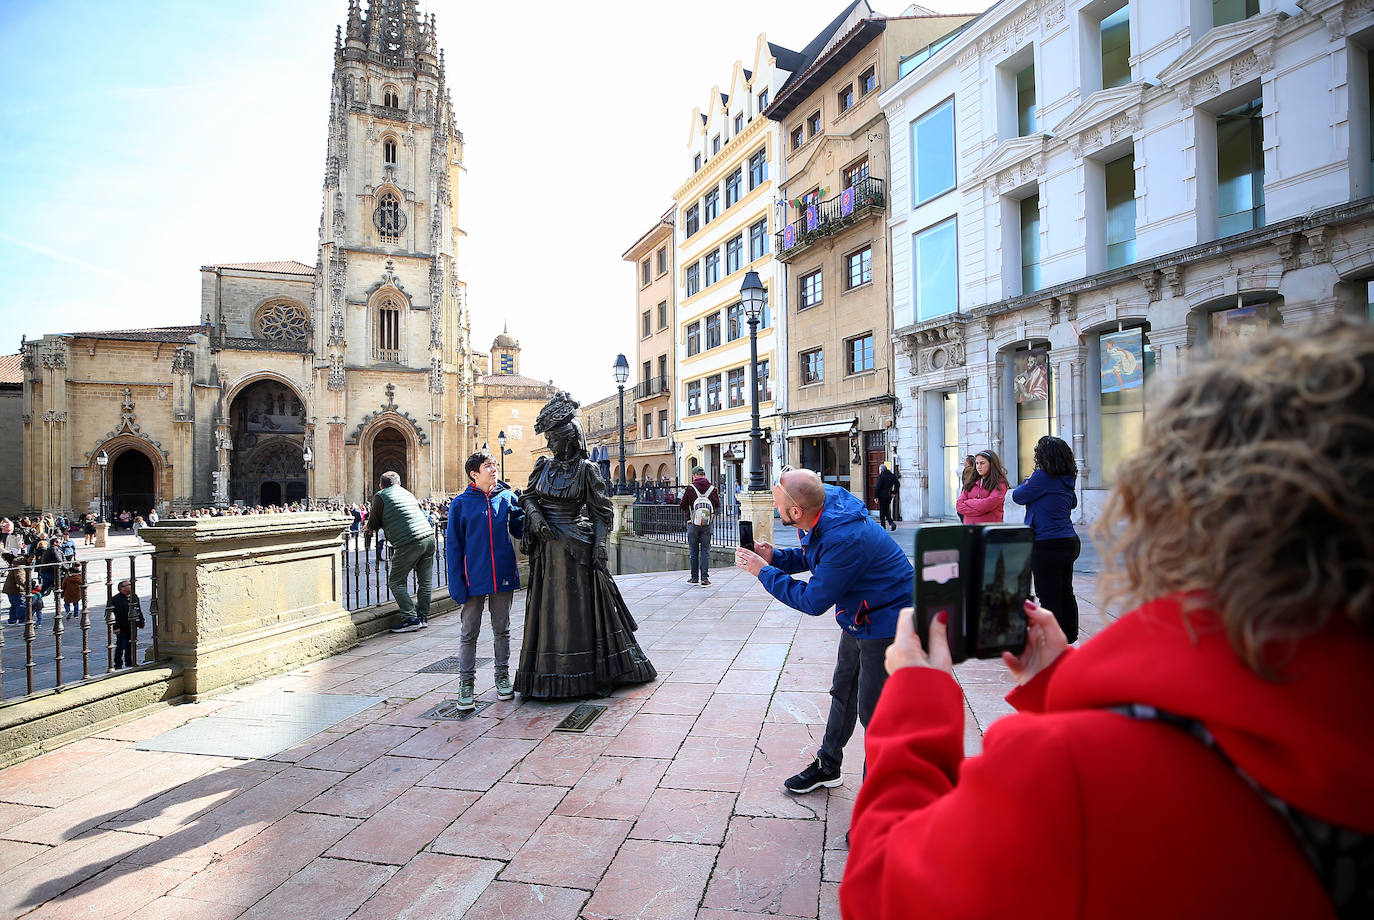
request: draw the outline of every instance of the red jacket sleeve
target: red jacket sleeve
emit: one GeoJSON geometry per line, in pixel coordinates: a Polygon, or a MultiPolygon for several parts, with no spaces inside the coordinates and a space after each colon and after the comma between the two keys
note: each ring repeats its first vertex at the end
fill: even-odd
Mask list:
{"type": "Polygon", "coordinates": [[[1046,711],[1046,697],[1052,676],[1066,659],[1076,650],[1072,647],[1068,647],[1047,667],[1026,684],[1013,688],[1004,699],[1020,712],[1039,713],[1046,711]]]}
{"type": "Polygon", "coordinates": [[[1069,746],[1055,731],[1041,731],[1040,716],[1008,716],[989,729],[982,757],[963,759],[964,698],[957,684],[945,673],[925,668],[905,668],[889,678],[866,734],[867,772],[851,820],[850,851],[840,892],[841,916],[877,920],[914,917],[1002,918],[1023,913],[1030,904],[1036,917],[1081,916],[1082,854],[1081,808],[1069,746]]]}
{"type": "Polygon", "coordinates": [[[1007,487],[1004,483],[991,494],[975,497],[973,491],[961,491],[956,501],[956,509],[960,514],[980,516],[1003,506],[1007,487]]]}

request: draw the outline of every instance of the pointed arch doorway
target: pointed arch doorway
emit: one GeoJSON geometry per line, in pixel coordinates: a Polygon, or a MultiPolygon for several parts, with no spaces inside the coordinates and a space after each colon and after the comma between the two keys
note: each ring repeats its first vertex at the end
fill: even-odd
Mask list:
{"type": "Polygon", "coordinates": [[[408,446],[404,435],[396,428],[388,426],[378,431],[373,438],[371,449],[371,464],[372,474],[370,478],[369,493],[378,488],[380,478],[382,474],[389,471],[396,472],[400,477],[402,486],[409,489],[410,485],[408,474],[408,446]]]}

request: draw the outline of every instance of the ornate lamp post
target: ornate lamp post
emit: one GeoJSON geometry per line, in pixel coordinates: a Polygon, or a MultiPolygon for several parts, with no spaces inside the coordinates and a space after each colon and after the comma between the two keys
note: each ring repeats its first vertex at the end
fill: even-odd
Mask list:
{"type": "Polygon", "coordinates": [[[766,298],[766,292],[756,271],[747,272],[741,286],[740,292],[749,327],[750,341],[750,368],[752,423],[750,434],[750,462],[748,492],[761,492],[767,490],[763,470],[762,445],[762,431],[760,423],[757,342],[757,331],[766,298]]]}
{"type": "Polygon", "coordinates": [[[505,482],[504,459],[507,454],[513,452],[506,449],[507,437],[504,430],[500,430],[497,437],[498,448],[500,455],[500,467],[501,481],[505,482]]]}
{"type": "Polygon", "coordinates": [[[616,494],[628,494],[625,471],[626,450],[625,441],[624,408],[624,387],[629,375],[629,365],[624,353],[618,355],[614,365],[614,374],[619,394],[619,477],[616,488],[616,494]]]}
{"type": "Polygon", "coordinates": [[[310,478],[309,474],[312,466],[313,454],[310,444],[304,444],[302,455],[307,477],[307,488],[306,509],[311,511],[310,482],[310,478]]]}
{"type": "Polygon", "coordinates": [[[100,470],[101,479],[100,488],[100,507],[99,516],[101,523],[106,522],[105,489],[105,480],[106,468],[109,462],[108,454],[103,448],[98,454],[96,458],[96,462],[100,470]]]}

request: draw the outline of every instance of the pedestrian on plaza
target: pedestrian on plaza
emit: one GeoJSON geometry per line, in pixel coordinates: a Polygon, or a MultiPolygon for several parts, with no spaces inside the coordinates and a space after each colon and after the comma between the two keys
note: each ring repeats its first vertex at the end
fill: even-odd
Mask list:
{"type": "Polygon", "coordinates": [[[69,564],[75,560],[77,549],[75,542],[72,539],[70,533],[63,533],[60,542],[57,547],[64,563],[69,564]]]}
{"type": "Polygon", "coordinates": [[[712,484],[706,477],[706,470],[698,465],[693,470],[693,481],[683,491],[679,506],[688,516],[688,540],[691,575],[687,583],[695,585],[699,583],[704,586],[710,586],[709,569],[713,517],[721,506],[719,495],[712,484]]]}
{"type": "Polygon", "coordinates": [[[23,623],[26,618],[25,602],[28,594],[29,581],[28,558],[21,554],[17,556],[5,551],[0,557],[8,568],[2,591],[9,601],[8,625],[23,623]]]}
{"type": "Polygon", "coordinates": [[[131,642],[137,631],[145,626],[145,622],[140,600],[134,592],[130,580],[125,579],[118,582],[116,593],[111,598],[107,605],[107,614],[113,613],[113,627],[115,639],[114,668],[120,668],[126,666],[133,667],[134,662],[131,642]]]}
{"type": "Polygon", "coordinates": [[[149,510],[146,520],[147,526],[156,526],[160,519],[158,514],[155,508],[149,510]]]}
{"type": "Polygon", "coordinates": [[[54,543],[48,540],[40,540],[37,545],[38,557],[38,574],[41,593],[46,594],[53,592],[59,578],[60,570],[65,562],[60,551],[54,543]]]}
{"type": "Polygon", "coordinates": [[[428,627],[435,551],[435,537],[415,496],[401,486],[399,474],[389,471],[381,474],[379,490],[373,495],[367,520],[368,533],[380,537],[379,531],[386,533],[394,549],[387,584],[398,604],[399,622],[391,628],[391,632],[408,632],[428,627]],[[412,570],[416,575],[416,597],[412,599],[407,588],[407,580],[412,570]]]}
{"type": "Polygon", "coordinates": [[[933,623],[925,650],[906,615],[888,657],[890,680],[864,739],[871,770],[855,805],[840,901],[842,915],[880,920],[921,916],[1174,918],[1374,916],[1371,846],[1374,836],[1374,601],[1374,328],[1345,323],[1291,337],[1275,334],[1222,361],[1201,366],[1154,403],[1139,451],[1119,462],[1114,490],[1096,527],[1104,562],[1104,609],[1128,611],[1082,647],[1073,650],[1050,610],[1028,603],[1029,635],[1024,654],[1003,657],[1018,686],[1006,698],[1021,713],[1001,718],[987,730],[979,757],[964,759],[966,702],[951,668],[944,624],[933,623]]]}
{"type": "Polygon", "coordinates": [[[354,504],[350,506],[350,513],[352,520],[350,527],[352,533],[356,534],[361,530],[363,522],[363,514],[358,505],[354,504]]]}
{"type": "Polygon", "coordinates": [[[895,522],[892,517],[891,505],[894,486],[897,484],[898,478],[888,467],[885,462],[880,464],[880,470],[875,483],[874,494],[879,506],[879,525],[883,527],[890,526],[891,530],[896,531],[895,522]]]}
{"type": "Polygon", "coordinates": [[[1024,523],[1033,529],[1031,564],[1035,592],[1040,605],[1053,611],[1070,644],[1078,640],[1078,607],[1073,588],[1073,567],[1081,551],[1081,542],[1070,519],[1070,513],[1077,505],[1075,482],[1078,469],[1072,450],[1064,440],[1051,436],[1043,436],[1034,447],[1034,472],[1012,492],[1012,501],[1026,507],[1024,523]]]}
{"type": "Polygon", "coordinates": [[[76,618],[80,614],[82,598],[84,593],[84,581],[78,567],[72,565],[67,571],[61,583],[62,598],[64,606],[64,612],[68,618],[76,618]]]}
{"type": "Polygon", "coordinates": [[[484,605],[488,610],[493,634],[495,685],[498,699],[509,700],[515,695],[509,675],[510,641],[510,613],[514,591],[520,587],[515,551],[510,538],[523,536],[524,513],[509,486],[497,478],[498,464],[488,451],[482,450],[469,457],[464,468],[471,484],[452,501],[448,512],[445,553],[450,597],[461,606],[458,707],[465,710],[475,708],[475,661],[484,605]]]}
{"type": "Polygon", "coordinates": [[[144,541],[141,536],[141,531],[146,525],[144,519],[141,515],[135,515],[132,524],[133,533],[137,541],[138,545],[142,545],[144,541]]]}
{"type": "Polygon", "coordinates": [[[1003,523],[1005,498],[1009,487],[1005,469],[996,453],[990,450],[984,450],[975,455],[975,479],[965,484],[956,500],[956,510],[964,523],[968,525],[998,523],[1003,523]]]}
{"type": "Polygon", "coordinates": [[[120,528],[126,530],[130,528],[132,523],[131,513],[127,509],[121,511],[118,516],[120,528]]]}
{"type": "Polygon", "coordinates": [[[82,526],[82,530],[84,537],[84,541],[83,545],[90,546],[94,544],[94,539],[96,532],[96,523],[94,513],[89,513],[84,516],[82,526]]]}
{"type": "Polygon", "coordinates": [[[869,515],[863,503],[846,490],[824,484],[813,471],[785,469],[772,493],[781,523],[798,528],[799,548],[780,549],[756,538],[754,551],[736,549],[736,564],[757,578],[770,595],[802,613],[817,617],[832,609],[841,631],[824,739],[814,761],[783,784],[789,793],[804,794],[821,787],[839,787],[844,747],[852,735],[856,720],[866,728],[887,677],[883,658],[895,632],[898,611],[912,601],[914,570],[901,549],[869,515]],[[790,577],[805,570],[812,573],[809,582],[790,577]]]}

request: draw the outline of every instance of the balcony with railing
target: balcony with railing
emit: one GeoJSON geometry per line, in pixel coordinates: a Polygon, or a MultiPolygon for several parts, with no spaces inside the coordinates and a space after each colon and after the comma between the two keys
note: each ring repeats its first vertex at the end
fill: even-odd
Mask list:
{"type": "Polygon", "coordinates": [[[638,383],[634,386],[634,399],[637,401],[668,393],[668,377],[661,375],[638,383]]]}
{"type": "Polygon", "coordinates": [[[811,248],[815,243],[842,232],[870,215],[882,213],[886,202],[884,180],[867,177],[833,197],[807,206],[801,218],[786,225],[782,231],[776,234],[776,250],[779,261],[789,262],[811,248]]]}

